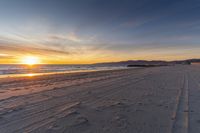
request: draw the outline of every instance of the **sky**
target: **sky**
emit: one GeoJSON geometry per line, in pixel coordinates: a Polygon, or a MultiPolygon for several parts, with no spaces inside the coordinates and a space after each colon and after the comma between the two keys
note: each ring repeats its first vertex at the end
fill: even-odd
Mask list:
{"type": "Polygon", "coordinates": [[[41,63],[60,64],[84,64],[102,62],[129,60],[179,60],[193,58],[200,58],[200,0],[0,0],[0,64],[18,63],[28,56],[33,56],[40,59],[41,63]]]}

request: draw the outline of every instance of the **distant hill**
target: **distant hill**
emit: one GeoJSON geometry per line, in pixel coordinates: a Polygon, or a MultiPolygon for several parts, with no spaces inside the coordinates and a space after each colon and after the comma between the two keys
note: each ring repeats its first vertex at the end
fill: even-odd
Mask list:
{"type": "Polygon", "coordinates": [[[170,61],[154,60],[150,61],[144,60],[132,60],[124,61],[116,62],[112,62],[98,63],[92,65],[105,66],[162,66],[171,65],[182,64],[186,64],[188,65],[192,63],[200,63],[200,59],[189,59],[187,60],[182,60],[174,61],[170,61]]]}
{"type": "Polygon", "coordinates": [[[186,60],[192,63],[200,63],[200,59],[188,59],[190,60],[186,60]]]}

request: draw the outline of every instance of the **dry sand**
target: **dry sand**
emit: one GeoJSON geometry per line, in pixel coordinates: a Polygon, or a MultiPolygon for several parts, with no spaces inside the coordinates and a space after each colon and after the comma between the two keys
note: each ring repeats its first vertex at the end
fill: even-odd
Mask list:
{"type": "Polygon", "coordinates": [[[96,72],[90,72],[71,74],[50,75],[46,76],[13,78],[0,79],[0,133],[83,133],[189,133],[200,133],[200,127],[200,66],[171,66],[167,67],[144,68],[121,70],[115,70],[96,72]]]}

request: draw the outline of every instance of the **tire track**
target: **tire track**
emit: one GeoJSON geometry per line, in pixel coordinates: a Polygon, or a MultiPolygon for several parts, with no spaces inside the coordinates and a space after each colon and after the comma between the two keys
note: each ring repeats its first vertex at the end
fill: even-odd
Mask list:
{"type": "Polygon", "coordinates": [[[178,93],[177,105],[176,110],[173,115],[172,118],[174,118],[173,126],[172,129],[172,133],[188,133],[189,125],[189,103],[188,98],[189,100],[188,93],[188,75],[185,74],[184,77],[184,81],[183,86],[180,90],[179,95],[178,93]]]}

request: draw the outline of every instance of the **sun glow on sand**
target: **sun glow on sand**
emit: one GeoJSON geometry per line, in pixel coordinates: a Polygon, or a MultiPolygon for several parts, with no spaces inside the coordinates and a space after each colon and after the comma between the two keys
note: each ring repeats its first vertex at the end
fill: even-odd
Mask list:
{"type": "Polygon", "coordinates": [[[38,57],[34,56],[25,56],[27,57],[23,57],[21,61],[22,64],[31,65],[29,66],[33,65],[38,64],[40,63],[40,59],[38,57]]]}

